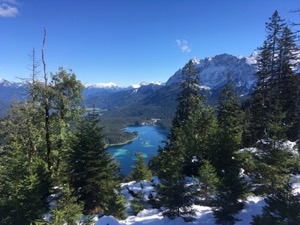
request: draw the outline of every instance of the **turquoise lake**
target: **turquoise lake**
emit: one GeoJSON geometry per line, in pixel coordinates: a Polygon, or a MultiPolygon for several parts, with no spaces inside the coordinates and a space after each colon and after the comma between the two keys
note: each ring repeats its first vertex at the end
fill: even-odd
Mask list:
{"type": "Polygon", "coordinates": [[[131,171],[132,166],[136,160],[135,153],[139,152],[143,154],[146,163],[148,163],[151,158],[157,154],[158,146],[164,146],[162,142],[166,138],[167,132],[158,126],[130,126],[125,129],[125,131],[131,132],[135,131],[139,133],[133,141],[129,143],[124,145],[112,146],[108,148],[108,151],[119,161],[121,169],[121,173],[124,175],[128,175],[131,171]]]}

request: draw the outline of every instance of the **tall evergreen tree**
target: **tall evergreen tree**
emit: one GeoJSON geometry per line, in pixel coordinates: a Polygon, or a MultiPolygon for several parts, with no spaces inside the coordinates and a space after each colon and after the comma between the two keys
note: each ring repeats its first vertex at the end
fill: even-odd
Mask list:
{"type": "Polygon", "coordinates": [[[173,119],[172,128],[164,149],[160,147],[158,156],[154,158],[152,162],[156,168],[156,172],[161,180],[161,184],[158,190],[159,197],[162,204],[166,209],[164,214],[173,219],[177,216],[181,216],[185,218],[191,217],[194,213],[191,207],[193,200],[190,188],[186,184],[185,171],[190,161],[192,161],[191,152],[194,152],[197,147],[197,125],[199,112],[203,106],[201,98],[198,93],[199,89],[198,74],[193,61],[191,60],[183,69],[183,73],[186,77],[186,78],[182,85],[182,90],[178,98],[178,102],[177,110],[173,119]]]}
{"type": "Polygon", "coordinates": [[[267,31],[267,38],[262,48],[260,48],[260,53],[258,59],[257,86],[252,98],[250,134],[253,136],[252,143],[259,149],[255,155],[257,167],[257,173],[254,177],[253,181],[260,184],[260,188],[257,189],[258,192],[268,194],[273,193],[286,182],[289,177],[289,173],[295,168],[295,157],[284,147],[283,143],[289,138],[295,140],[298,125],[297,96],[297,78],[294,71],[297,50],[295,42],[295,37],[284,21],[280,17],[276,10],[266,25],[267,31]]]}
{"type": "MultiPolygon", "coordinates": [[[[297,139],[300,140],[300,77],[298,73],[297,80],[297,91],[296,104],[296,108],[295,106],[296,112],[295,116],[297,119],[297,123],[296,121],[297,126],[295,126],[295,131],[296,129],[295,133],[297,133],[297,139]]],[[[298,152],[300,155],[300,141],[298,141],[298,152]]]]}
{"type": "Polygon", "coordinates": [[[243,128],[242,124],[243,118],[243,114],[241,108],[241,104],[239,98],[236,94],[232,76],[228,73],[227,82],[221,93],[219,98],[219,102],[217,110],[218,128],[218,138],[215,155],[214,159],[216,168],[218,173],[221,177],[226,176],[227,170],[228,172],[232,169],[238,169],[238,165],[236,166],[234,165],[238,163],[236,155],[237,151],[242,147],[242,136],[243,128]]]}
{"type": "Polygon", "coordinates": [[[247,185],[244,179],[240,174],[241,164],[239,160],[237,152],[241,148],[242,138],[242,115],[241,106],[237,95],[236,94],[232,78],[230,74],[228,74],[227,83],[223,89],[220,96],[218,110],[218,140],[216,144],[216,150],[214,159],[214,164],[220,177],[220,184],[218,188],[216,196],[213,203],[214,205],[214,214],[217,224],[234,224],[237,220],[236,216],[243,207],[243,203],[239,201],[245,198],[247,191],[247,185]]]}
{"type": "MultiPolygon", "coordinates": [[[[69,161],[70,181],[80,201],[84,202],[84,212],[85,214],[102,212],[107,213],[107,209],[112,207],[108,205],[113,203],[111,201],[112,196],[115,196],[115,192],[119,193],[120,186],[119,185],[120,180],[119,177],[119,168],[115,161],[105,148],[103,140],[102,129],[100,126],[99,115],[95,112],[90,114],[81,122],[76,131],[71,147],[72,150],[70,154],[69,161]]],[[[124,211],[124,207],[119,207],[119,211],[124,211]]],[[[119,215],[118,211],[113,212],[119,215]]]]}
{"type": "Polygon", "coordinates": [[[280,40],[280,51],[279,56],[280,66],[279,70],[278,93],[278,100],[282,108],[282,111],[286,113],[284,120],[285,125],[286,124],[291,126],[287,131],[287,136],[289,140],[296,140],[297,138],[298,118],[297,120],[298,113],[296,105],[297,105],[297,95],[298,83],[297,76],[295,73],[296,63],[299,58],[298,51],[299,53],[296,43],[296,37],[290,29],[286,26],[283,30],[280,40]]]}
{"type": "Polygon", "coordinates": [[[8,117],[3,120],[1,125],[1,129],[5,134],[5,145],[1,151],[0,166],[1,164],[0,175],[0,224],[28,224],[41,217],[48,209],[47,199],[50,189],[50,183],[49,174],[47,170],[45,162],[39,153],[43,147],[42,142],[42,135],[39,130],[39,124],[35,123],[36,113],[31,104],[23,103],[14,103],[8,117]]]}
{"type": "Polygon", "coordinates": [[[262,46],[259,50],[259,54],[257,60],[258,70],[256,74],[257,78],[257,85],[254,93],[252,98],[251,113],[251,128],[252,144],[261,138],[268,138],[268,132],[266,128],[269,121],[269,116],[271,109],[273,101],[273,94],[277,92],[278,90],[277,86],[279,74],[278,75],[279,64],[279,60],[278,60],[280,48],[280,39],[282,32],[282,30],[285,25],[284,20],[280,17],[278,12],[276,10],[270,19],[269,17],[269,21],[266,25],[267,37],[262,46]]]}
{"type": "Polygon", "coordinates": [[[251,119],[250,134],[253,144],[260,139],[265,139],[269,138],[269,132],[267,128],[270,121],[272,110],[280,105],[282,112],[285,113],[284,123],[292,125],[291,128],[287,130],[288,137],[295,140],[295,132],[298,127],[296,106],[297,92],[297,79],[295,75],[294,68],[297,57],[297,49],[294,35],[286,25],[285,21],[281,18],[276,10],[266,25],[267,34],[267,38],[260,50],[257,60],[258,72],[256,73],[257,77],[257,85],[251,101],[252,102],[250,110],[251,112],[251,119]]]}
{"type": "Polygon", "coordinates": [[[257,58],[257,64],[258,70],[256,74],[257,81],[255,90],[251,98],[250,117],[250,125],[249,130],[250,130],[249,134],[250,144],[251,145],[261,138],[266,138],[267,134],[266,128],[268,123],[268,114],[270,110],[270,100],[269,102],[270,97],[271,87],[268,81],[270,78],[270,64],[271,52],[268,46],[267,40],[263,45],[259,50],[261,50],[257,58]]]}
{"type": "Polygon", "coordinates": [[[257,145],[257,151],[255,154],[257,168],[255,172],[257,173],[253,178],[253,182],[259,185],[255,192],[261,194],[273,194],[286,183],[289,179],[291,174],[297,167],[297,160],[294,154],[289,151],[286,147],[284,143],[287,139],[286,138],[286,131],[288,128],[284,123],[285,114],[282,111],[278,103],[273,109],[270,116],[270,121],[267,127],[269,134],[269,138],[258,142],[257,145]]]}

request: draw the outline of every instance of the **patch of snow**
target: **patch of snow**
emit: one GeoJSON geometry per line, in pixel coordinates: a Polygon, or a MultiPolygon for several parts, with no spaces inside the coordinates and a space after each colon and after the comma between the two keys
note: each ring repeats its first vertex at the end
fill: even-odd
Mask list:
{"type": "Polygon", "coordinates": [[[200,64],[201,61],[197,58],[192,58],[192,62],[195,66],[196,65],[200,64]]]}
{"type": "Polygon", "coordinates": [[[102,217],[97,221],[95,225],[121,225],[117,219],[112,216],[104,216],[102,217]]]}
{"type": "Polygon", "coordinates": [[[262,213],[262,206],[263,208],[266,204],[263,198],[261,197],[252,196],[248,197],[243,210],[238,214],[238,219],[240,219],[240,221],[235,224],[239,225],[250,224],[252,220],[252,216],[255,215],[257,215],[262,213]]]}
{"type": "MultiPolygon", "coordinates": [[[[148,208],[143,210],[139,212],[136,216],[130,215],[127,219],[118,221],[120,225],[183,225],[200,224],[211,225],[215,224],[212,208],[210,207],[198,205],[193,205],[193,209],[196,211],[195,220],[191,222],[185,222],[182,218],[178,218],[171,220],[163,216],[161,211],[158,209],[154,209],[148,208]]],[[[157,177],[153,177],[152,181],[143,181],[139,182],[133,181],[126,183],[121,184],[122,193],[125,197],[128,202],[132,201],[133,197],[129,193],[126,187],[135,192],[140,192],[144,194],[144,200],[148,200],[147,199],[148,194],[152,193],[156,193],[155,185],[159,184],[159,181],[157,177]]],[[[235,224],[239,225],[250,224],[253,215],[261,214],[262,208],[265,204],[263,197],[249,196],[245,202],[245,208],[236,216],[241,220],[235,224]]],[[[111,218],[103,217],[102,221],[109,223],[111,218]]],[[[188,183],[193,182],[192,178],[187,177],[188,183]]],[[[104,223],[98,223],[95,225],[107,225],[104,223]]],[[[114,225],[114,220],[112,220],[112,225],[114,225]]],[[[299,185],[299,191],[300,189],[300,183],[299,185]]],[[[127,205],[130,207],[130,204],[127,205]]]]}
{"type": "Polygon", "coordinates": [[[100,83],[90,84],[86,84],[84,85],[86,89],[87,88],[116,88],[119,86],[117,85],[116,84],[112,82],[107,82],[109,83],[100,83]]]}
{"type": "Polygon", "coordinates": [[[161,213],[159,211],[158,209],[145,209],[143,210],[137,214],[137,217],[151,217],[161,213]]]}
{"type": "Polygon", "coordinates": [[[300,194],[300,183],[294,183],[293,186],[294,190],[293,188],[293,193],[296,194],[300,194]]]}
{"type": "Polygon", "coordinates": [[[151,81],[153,82],[148,82],[142,81],[144,82],[139,82],[141,83],[131,85],[132,88],[136,89],[141,87],[142,86],[146,86],[151,84],[158,85],[165,85],[165,83],[163,82],[151,81]]]}
{"type": "Polygon", "coordinates": [[[251,65],[255,65],[257,62],[257,60],[258,52],[255,51],[250,55],[251,56],[246,58],[246,62],[251,65]]]}
{"type": "Polygon", "coordinates": [[[0,84],[5,87],[9,87],[14,85],[15,84],[11,82],[2,78],[0,78],[0,84]]]}
{"type": "Polygon", "coordinates": [[[141,85],[139,84],[135,84],[131,85],[133,87],[131,88],[137,89],[141,87],[141,85]]]}
{"type": "Polygon", "coordinates": [[[293,193],[296,194],[300,194],[300,176],[299,174],[297,175],[292,176],[292,183],[293,183],[292,185],[293,189],[293,193]]]}
{"type": "Polygon", "coordinates": [[[198,156],[193,156],[191,163],[192,161],[192,163],[197,162],[199,161],[197,157],[198,156]]]}

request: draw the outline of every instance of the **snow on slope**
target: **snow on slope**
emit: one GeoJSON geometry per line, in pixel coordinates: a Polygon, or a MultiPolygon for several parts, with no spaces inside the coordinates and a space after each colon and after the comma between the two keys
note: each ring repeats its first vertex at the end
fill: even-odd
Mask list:
{"type": "MultiPolygon", "coordinates": [[[[240,87],[248,91],[254,86],[255,82],[255,76],[254,76],[256,69],[255,65],[256,61],[257,53],[253,53],[250,57],[235,56],[227,54],[223,54],[212,57],[208,57],[200,60],[195,58],[192,61],[196,67],[199,72],[200,83],[212,89],[216,89],[224,85],[227,79],[227,74],[231,72],[234,81],[237,87],[240,87]]],[[[180,82],[183,78],[182,69],[179,69],[172,77],[171,76],[165,85],[169,85],[173,83],[180,82]]]]}
{"type": "Polygon", "coordinates": [[[26,85],[26,82],[22,81],[24,82],[12,82],[2,78],[0,78],[0,86],[4,87],[8,87],[17,88],[22,87],[26,85]]]}
{"type": "MultiPolygon", "coordinates": [[[[173,220],[168,219],[167,217],[163,217],[161,212],[157,209],[150,209],[152,208],[145,209],[140,212],[135,216],[129,216],[127,219],[118,221],[118,220],[111,216],[106,216],[102,217],[97,221],[95,225],[157,225],[194,225],[198,224],[211,225],[215,225],[212,209],[209,207],[204,206],[194,205],[194,208],[196,212],[195,220],[191,222],[186,222],[181,218],[177,218],[173,220]]],[[[244,209],[236,216],[240,221],[236,222],[236,225],[248,225],[251,223],[253,215],[262,214],[262,207],[265,206],[265,202],[263,198],[255,196],[250,196],[245,203],[244,209]]],[[[130,207],[130,201],[133,199],[125,187],[128,186],[129,189],[135,191],[142,191],[146,195],[150,193],[155,191],[154,184],[150,182],[146,181],[140,182],[131,182],[122,184],[122,192],[129,203],[127,206],[128,210],[130,207]]],[[[300,193],[300,183],[296,182],[293,186],[296,193],[300,193]]],[[[299,181],[300,175],[295,176],[295,180],[299,181]]]]}
{"type": "MultiPolygon", "coordinates": [[[[118,221],[114,217],[110,216],[105,216],[99,219],[96,223],[96,225],[166,225],[194,225],[198,224],[211,225],[215,225],[212,209],[209,207],[197,205],[192,206],[196,212],[195,220],[191,222],[186,222],[181,218],[176,218],[175,220],[171,220],[166,217],[163,217],[162,213],[157,209],[152,209],[150,206],[140,212],[134,217],[131,212],[130,203],[134,198],[130,194],[128,190],[129,189],[135,192],[135,193],[140,192],[143,194],[145,202],[149,200],[148,197],[150,193],[155,197],[156,193],[156,187],[159,183],[158,177],[153,177],[152,181],[145,181],[137,182],[133,181],[126,183],[121,183],[121,192],[125,197],[127,204],[126,206],[128,215],[129,215],[127,219],[118,221]]],[[[265,205],[265,201],[263,197],[257,196],[249,196],[245,202],[244,209],[236,216],[239,220],[235,225],[250,225],[252,220],[252,216],[257,215],[262,213],[262,209],[265,205]]],[[[300,174],[292,177],[291,181],[293,182],[294,193],[300,193],[300,174]]],[[[283,144],[290,151],[294,151],[296,142],[289,142],[289,141],[283,144]]]]}
{"type": "Polygon", "coordinates": [[[132,88],[137,89],[141,87],[142,86],[146,86],[151,84],[156,85],[164,85],[164,83],[162,82],[154,82],[156,81],[151,82],[147,82],[143,81],[144,82],[139,82],[141,83],[131,85],[132,88]]]}
{"type": "MultiPolygon", "coordinates": [[[[96,225],[157,225],[189,225],[198,224],[213,225],[215,224],[212,210],[210,207],[195,205],[193,207],[196,212],[195,220],[191,222],[186,222],[181,218],[177,218],[173,220],[168,219],[167,217],[163,217],[162,213],[157,209],[150,209],[152,208],[145,209],[140,212],[135,216],[130,215],[127,219],[118,221],[114,217],[110,216],[105,216],[99,219],[96,223],[96,225]]],[[[244,209],[237,216],[241,220],[235,224],[239,225],[243,225],[250,224],[252,219],[252,215],[261,214],[262,208],[265,204],[263,198],[259,197],[255,197],[251,196],[246,200],[244,209]]],[[[130,202],[134,199],[128,192],[126,186],[131,190],[135,192],[141,191],[147,199],[148,194],[155,192],[155,185],[151,182],[146,181],[138,182],[131,182],[122,184],[122,193],[125,197],[128,203],[127,206],[127,212],[131,213],[130,212],[130,202]]]]}
{"type": "MultiPolygon", "coordinates": [[[[139,212],[136,216],[132,215],[130,206],[130,202],[134,199],[130,194],[128,188],[136,193],[139,192],[143,194],[145,202],[149,200],[148,197],[150,193],[155,197],[156,193],[156,187],[159,183],[159,179],[157,177],[153,177],[152,181],[145,181],[137,182],[133,181],[126,183],[121,183],[121,192],[125,197],[127,204],[126,206],[128,217],[127,219],[118,221],[118,220],[111,216],[106,216],[102,217],[97,221],[95,225],[165,225],[197,225],[201,224],[208,225],[215,225],[212,209],[209,207],[197,205],[192,206],[196,212],[195,220],[191,222],[186,222],[181,218],[177,218],[173,220],[168,219],[167,217],[163,217],[162,213],[157,209],[152,209],[150,206],[143,210],[139,212]]],[[[257,215],[262,213],[262,209],[265,205],[265,201],[263,197],[257,196],[249,196],[245,202],[244,209],[236,216],[240,221],[236,222],[236,225],[250,225],[252,220],[252,216],[257,215]]],[[[298,175],[294,175],[291,180],[293,184],[294,193],[300,193],[300,174],[298,175]]],[[[289,142],[284,143],[284,146],[292,152],[295,148],[295,142],[291,142],[287,141],[289,142]]]]}
{"type": "Polygon", "coordinates": [[[90,84],[86,84],[84,85],[86,89],[87,88],[115,88],[119,87],[115,84],[116,83],[110,82],[106,83],[100,83],[90,84]]]}

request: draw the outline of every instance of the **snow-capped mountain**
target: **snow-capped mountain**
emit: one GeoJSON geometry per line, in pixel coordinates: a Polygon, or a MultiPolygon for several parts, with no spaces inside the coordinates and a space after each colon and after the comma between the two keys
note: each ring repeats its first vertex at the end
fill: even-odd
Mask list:
{"type": "Polygon", "coordinates": [[[98,96],[101,95],[106,94],[104,95],[116,93],[118,92],[132,90],[135,92],[139,91],[137,90],[146,86],[156,85],[160,86],[165,84],[161,82],[146,82],[144,81],[137,84],[135,84],[125,87],[119,86],[116,84],[112,82],[106,83],[86,84],[84,86],[83,95],[87,97],[87,96],[98,95],[98,96]]]}
{"type": "Polygon", "coordinates": [[[114,88],[118,88],[119,86],[112,82],[107,82],[109,83],[101,83],[89,84],[85,84],[84,87],[88,89],[95,88],[102,88],[107,89],[114,88]]]}
{"type": "Polygon", "coordinates": [[[13,84],[13,83],[2,78],[0,78],[0,85],[6,87],[12,86],[13,84]]]}
{"type": "Polygon", "coordinates": [[[96,94],[108,94],[118,92],[125,89],[123,88],[125,87],[121,87],[116,84],[112,82],[107,82],[109,83],[100,83],[88,84],[84,84],[84,87],[83,94],[85,97],[96,94]]]}
{"type": "Polygon", "coordinates": [[[0,100],[5,101],[10,101],[13,99],[11,98],[16,98],[16,99],[24,97],[24,96],[26,93],[26,83],[22,82],[12,82],[2,78],[0,78],[0,91],[1,95],[0,100]]]}
{"type": "MultiPolygon", "coordinates": [[[[194,58],[192,61],[196,67],[199,73],[199,77],[201,85],[208,87],[212,90],[218,89],[224,85],[226,81],[228,73],[231,73],[234,82],[240,94],[245,94],[249,93],[255,84],[255,77],[256,65],[255,67],[257,53],[253,53],[250,57],[239,57],[227,54],[223,54],[212,57],[208,57],[204,59],[200,59],[194,58]]],[[[182,69],[179,69],[174,75],[170,77],[166,84],[167,85],[174,83],[181,82],[183,78],[182,69]]]]}
{"type": "Polygon", "coordinates": [[[152,85],[163,85],[166,83],[160,82],[154,82],[156,81],[150,82],[146,82],[144,81],[137,84],[134,84],[129,87],[132,87],[133,89],[137,89],[143,86],[152,85]]]}
{"type": "MultiPolygon", "coordinates": [[[[179,91],[179,86],[183,78],[182,69],[180,69],[170,77],[166,83],[150,82],[143,82],[127,87],[122,87],[112,82],[108,83],[85,84],[83,92],[85,99],[84,104],[101,108],[112,112],[117,109],[119,112],[118,116],[129,115],[131,113],[137,113],[133,116],[143,116],[146,111],[148,117],[152,116],[155,110],[155,115],[159,117],[159,113],[171,117],[176,105],[176,97],[179,91]]],[[[228,55],[230,54],[222,54],[212,57],[207,57],[203,59],[194,58],[192,61],[198,70],[201,85],[208,95],[210,103],[214,104],[218,98],[220,91],[227,79],[227,74],[231,73],[234,82],[237,88],[238,94],[245,97],[249,96],[252,92],[256,82],[255,76],[256,66],[256,61],[257,53],[253,53],[251,56],[247,57],[228,55]]],[[[20,83],[14,83],[0,78],[0,101],[12,99],[13,94],[20,92],[17,88],[20,88],[20,83]]]]}
{"type": "Polygon", "coordinates": [[[27,92],[26,91],[26,84],[21,82],[13,82],[0,78],[0,116],[4,115],[9,107],[10,104],[13,99],[20,99],[26,97],[27,92]]]}

